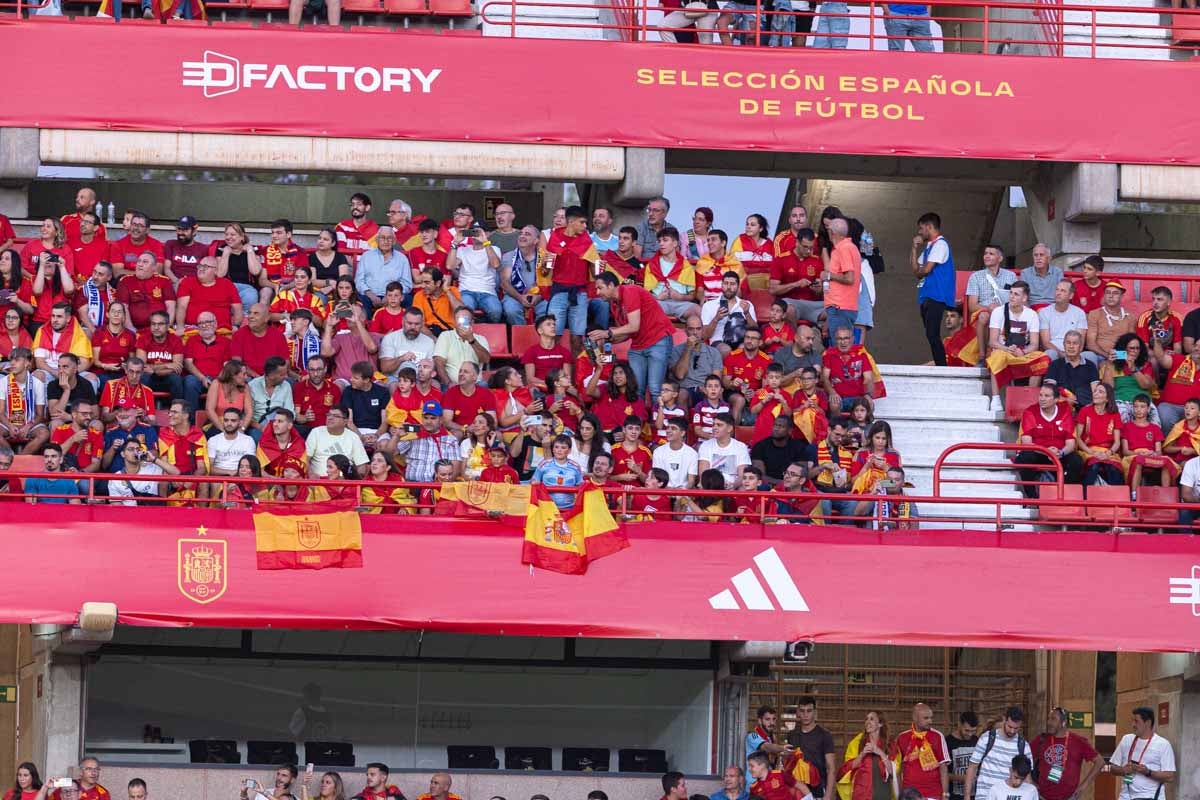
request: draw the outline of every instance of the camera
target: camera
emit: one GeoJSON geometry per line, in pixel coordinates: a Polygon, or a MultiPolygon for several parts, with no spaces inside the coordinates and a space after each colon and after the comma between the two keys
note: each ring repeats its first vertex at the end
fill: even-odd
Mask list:
{"type": "Polygon", "coordinates": [[[810,656],[815,647],[815,642],[809,641],[796,641],[786,643],[784,654],[782,660],[785,663],[793,663],[802,664],[807,663],[810,656]]]}
{"type": "Polygon", "coordinates": [[[346,308],[339,308],[334,313],[334,317],[338,319],[348,319],[354,316],[352,309],[346,308]]]}
{"type": "Polygon", "coordinates": [[[422,427],[418,423],[404,423],[402,427],[406,433],[418,433],[422,427]]]}

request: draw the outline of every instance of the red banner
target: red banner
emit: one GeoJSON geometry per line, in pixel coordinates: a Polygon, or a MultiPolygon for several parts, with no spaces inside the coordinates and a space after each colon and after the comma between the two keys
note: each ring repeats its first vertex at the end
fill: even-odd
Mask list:
{"type": "Polygon", "coordinates": [[[126,75],[130,53],[136,53],[137,87],[119,98],[102,91],[82,91],[72,80],[8,80],[0,125],[52,128],[218,132],[400,139],[582,144],[1044,160],[1200,164],[1200,139],[1179,132],[1200,129],[1200,105],[1179,101],[1194,94],[1195,68],[1178,63],[1123,60],[928,54],[779,48],[751,52],[704,46],[401,34],[381,35],[226,28],[117,25],[106,22],[30,22],[0,24],[6,46],[0,49],[0,71],[20,76],[55,52],[60,75],[126,75]],[[1122,93],[1119,113],[1095,116],[1118,86],[1138,88],[1122,93]],[[515,114],[512,94],[479,87],[526,87],[515,114]],[[555,84],[546,77],[557,72],[570,77],[555,84]],[[1146,124],[1169,113],[1171,124],[1146,124]]]}
{"type": "Polygon", "coordinates": [[[362,570],[257,571],[255,533],[250,512],[64,507],[23,507],[19,531],[9,526],[0,549],[9,569],[0,584],[0,623],[72,623],[84,601],[115,602],[123,624],[376,629],[401,628],[516,635],[642,637],[711,640],[793,640],[947,646],[1186,651],[1200,642],[1200,537],[1050,533],[897,532],[882,534],[830,527],[643,523],[627,525],[632,547],[593,564],[585,577],[558,574],[521,565],[522,534],[496,522],[434,518],[363,516],[362,570]]]}

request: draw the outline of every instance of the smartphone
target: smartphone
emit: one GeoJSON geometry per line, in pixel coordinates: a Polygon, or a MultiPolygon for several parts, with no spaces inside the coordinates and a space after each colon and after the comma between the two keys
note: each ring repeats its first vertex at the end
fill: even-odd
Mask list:
{"type": "Polygon", "coordinates": [[[1127,352],[1124,350],[1117,350],[1113,352],[1113,360],[1127,360],[1127,352]]]}
{"type": "Polygon", "coordinates": [[[62,789],[63,788],[70,788],[74,785],[74,781],[70,778],[59,778],[54,781],[54,788],[62,789]]]}
{"type": "Polygon", "coordinates": [[[896,488],[897,484],[894,479],[881,479],[877,482],[877,486],[881,489],[885,489],[884,490],[896,488]]]}
{"type": "Polygon", "coordinates": [[[0,303],[7,303],[14,296],[14,292],[8,289],[0,290],[0,303]]]}
{"type": "Polygon", "coordinates": [[[405,423],[403,426],[403,430],[408,433],[416,433],[420,431],[421,427],[418,423],[405,423]]]}
{"type": "Polygon", "coordinates": [[[310,779],[314,772],[314,763],[310,762],[306,764],[306,776],[310,779]]]}
{"type": "Polygon", "coordinates": [[[543,425],[543,418],[539,415],[531,415],[524,418],[523,422],[528,425],[543,425]]]}
{"type": "Polygon", "coordinates": [[[348,319],[353,317],[353,310],[344,308],[336,310],[334,314],[335,318],[340,319],[348,319]]]}

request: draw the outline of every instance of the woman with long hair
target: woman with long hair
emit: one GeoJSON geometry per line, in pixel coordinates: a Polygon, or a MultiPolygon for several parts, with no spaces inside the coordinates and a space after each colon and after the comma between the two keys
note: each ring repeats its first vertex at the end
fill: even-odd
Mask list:
{"type": "MultiPolygon", "coordinates": [[[[332,298],[329,304],[329,309],[334,309],[340,306],[348,306],[351,311],[358,312],[364,310],[352,277],[343,276],[338,278],[335,284],[332,298]]],[[[346,318],[337,318],[336,310],[333,314],[334,320],[334,332],[350,328],[346,318]]],[[[365,318],[365,312],[357,315],[361,318],[365,318]]]]}
{"type": "Polygon", "coordinates": [[[487,450],[497,443],[504,444],[501,434],[497,432],[496,422],[490,414],[482,412],[477,414],[467,428],[467,435],[460,444],[460,453],[463,463],[463,477],[468,480],[478,480],[488,464],[487,450]]]}
{"type": "Polygon", "coordinates": [[[12,350],[17,347],[32,349],[32,338],[28,332],[22,325],[22,315],[16,308],[11,307],[4,311],[3,331],[0,335],[0,359],[7,361],[11,356],[12,350]]]}
{"type": "Polygon", "coordinates": [[[358,482],[358,475],[349,458],[343,454],[337,453],[328,457],[326,463],[326,479],[330,481],[336,481],[340,484],[325,487],[331,500],[358,500],[357,488],[350,482],[358,482]]]}
{"type": "Polygon", "coordinates": [[[66,244],[66,231],[60,220],[46,217],[40,225],[39,238],[28,241],[21,252],[21,257],[29,278],[34,277],[42,256],[45,252],[56,257],[58,261],[66,266],[69,275],[74,276],[74,250],[66,244]]]}
{"type": "Polygon", "coordinates": [[[843,764],[838,773],[839,783],[844,781],[850,783],[852,800],[893,800],[894,765],[888,754],[890,743],[888,736],[888,727],[884,717],[880,712],[872,711],[867,713],[863,729],[847,746],[843,764]]]}
{"type": "Polygon", "coordinates": [[[96,330],[92,337],[93,357],[92,373],[96,374],[102,386],[109,381],[123,377],[123,363],[135,352],[137,334],[127,326],[127,307],[119,301],[113,301],[107,308],[105,324],[96,330]]]}
{"type": "MultiPolygon", "coordinates": [[[[891,429],[887,421],[877,420],[868,429],[863,446],[855,456],[850,472],[853,482],[851,491],[855,494],[876,494],[879,481],[886,478],[887,468],[902,466],[900,454],[894,449],[891,429]]],[[[866,505],[871,505],[871,500],[866,505]]]]}
{"type": "Polygon", "coordinates": [[[502,433],[515,435],[519,431],[522,417],[542,414],[544,407],[543,401],[534,397],[529,387],[525,386],[524,379],[520,372],[511,366],[503,366],[494,373],[489,383],[497,402],[499,428],[502,433]]]}
{"type": "MultiPolygon", "coordinates": [[[[1123,354],[1125,358],[1115,358],[1104,362],[1099,372],[1101,382],[1112,386],[1115,403],[1123,423],[1131,420],[1134,397],[1145,392],[1153,400],[1157,395],[1157,378],[1155,364],[1149,357],[1149,351],[1144,341],[1135,333],[1125,333],[1116,340],[1114,350],[1118,356],[1123,354]]],[[[1150,420],[1156,425],[1160,423],[1156,407],[1150,403],[1150,420]]]]}
{"type": "Polygon", "coordinates": [[[341,277],[348,277],[352,275],[353,269],[346,255],[338,251],[337,233],[333,227],[323,227],[318,234],[315,249],[308,257],[308,266],[312,273],[312,287],[315,291],[320,292],[327,298],[333,294],[337,281],[341,277]]]}
{"type": "MultiPolygon", "coordinates": [[[[697,516],[689,517],[688,521],[713,522],[731,522],[730,514],[736,510],[735,500],[728,493],[720,496],[686,496],[678,498],[679,511],[697,516]]],[[[726,486],[724,475],[719,469],[703,470],[699,477],[699,489],[711,491],[725,491],[732,488],[726,486]]]]}
{"type": "Polygon", "coordinates": [[[206,413],[210,423],[215,425],[220,419],[225,409],[236,408],[242,412],[242,430],[245,431],[250,425],[253,407],[247,385],[249,378],[245,364],[239,358],[233,358],[226,362],[216,379],[209,387],[206,398],[206,413]]]}
{"type": "Polygon", "coordinates": [[[610,446],[604,437],[601,422],[593,413],[587,413],[582,416],[574,437],[570,457],[585,474],[590,474],[592,467],[592,460],[597,453],[604,452],[611,452],[610,446]]]}
{"type": "Polygon", "coordinates": [[[0,292],[7,292],[0,305],[9,305],[17,308],[23,317],[29,317],[33,312],[35,307],[31,304],[32,294],[32,287],[28,279],[23,275],[21,257],[15,249],[7,249],[0,253],[0,292]]]}
{"type": "Polygon", "coordinates": [[[1111,388],[1106,384],[1100,383],[1092,388],[1092,404],[1080,409],[1076,417],[1075,436],[1078,454],[1084,459],[1085,471],[1083,481],[1084,486],[1094,485],[1102,479],[1107,484],[1118,485],[1123,482],[1121,454],[1121,419],[1116,407],[1111,388]]]}
{"type": "Polygon", "coordinates": [[[54,253],[43,252],[37,259],[29,262],[30,268],[36,270],[33,277],[30,293],[34,300],[31,324],[38,327],[49,322],[52,308],[55,304],[68,301],[74,294],[76,288],[73,276],[73,259],[69,260],[54,253]]]}
{"type": "Polygon", "coordinates": [[[409,513],[406,507],[414,505],[410,491],[396,484],[403,481],[403,476],[396,471],[386,455],[378,449],[371,457],[368,463],[368,471],[363,480],[361,513],[374,514],[390,514],[409,513]]]}
{"type": "Polygon", "coordinates": [[[267,499],[270,493],[268,488],[262,484],[244,482],[248,479],[259,478],[263,477],[261,465],[257,457],[253,455],[244,455],[238,462],[236,478],[243,482],[223,484],[223,499],[226,507],[244,507],[253,505],[267,499]]]}
{"type": "Polygon", "coordinates": [[[770,235],[770,230],[766,219],[763,215],[755,213],[747,216],[744,232],[735,238],[730,247],[730,253],[738,259],[748,272],[763,272],[768,270],[774,258],[775,247],[770,235]]]}
{"type": "Polygon", "coordinates": [[[21,762],[17,768],[14,786],[5,793],[3,800],[32,800],[38,796],[43,786],[37,767],[31,762],[21,762]]]}
{"type": "MultiPolygon", "coordinates": [[[[339,773],[335,772],[326,772],[321,776],[317,797],[321,800],[346,800],[343,781],[339,773]]],[[[306,780],[302,785],[302,800],[309,800],[309,790],[306,780]]]]}
{"type": "Polygon", "coordinates": [[[237,222],[231,222],[225,226],[223,242],[214,241],[210,248],[210,254],[218,257],[217,270],[218,276],[227,278],[233,282],[245,309],[260,301],[262,297],[259,287],[263,276],[263,266],[261,260],[253,247],[243,225],[237,222]]]}
{"type": "Polygon", "coordinates": [[[324,327],[328,311],[328,305],[321,295],[312,290],[312,269],[305,266],[297,266],[293,274],[292,288],[278,290],[269,307],[272,322],[281,322],[285,315],[301,309],[307,310],[313,315],[313,327],[319,329],[324,327]]]}
{"type": "Polygon", "coordinates": [[[592,407],[592,414],[599,420],[602,432],[607,433],[623,426],[625,418],[631,415],[646,419],[647,415],[641,392],[635,375],[628,361],[622,360],[614,363],[608,382],[600,397],[592,407]]]}

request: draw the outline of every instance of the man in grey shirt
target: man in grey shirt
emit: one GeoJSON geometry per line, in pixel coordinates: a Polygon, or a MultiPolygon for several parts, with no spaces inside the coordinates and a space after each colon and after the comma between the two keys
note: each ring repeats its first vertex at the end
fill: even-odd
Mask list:
{"type": "Polygon", "coordinates": [[[1063,279],[1064,275],[1061,269],[1051,265],[1051,251],[1046,245],[1039,243],[1032,250],[1033,266],[1021,270],[1020,278],[1030,286],[1028,303],[1036,312],[1042,306],[1053,303],[1056,285],[1063,279]]]}
{"type": "Polygon", "coordinates": [[[711,374],[721,375],[723,368],[723,361],[720,350],[704,342],[702,337],[703,327],[698,318],[693,316],[688,318],[686,325],[687,341],[676,345],[672,349],[669,362],[672,376],[680,382],[681,391],[687,391],[690,399],[688,405],[695,405],[701,398],[705,378],[711,374]]]}
{"type": "Polygon", "coordinates": [[[815,345],[815,336],[813,328],[803,325],[798,327],[795,338],[790,347],[778,349],[773,356],[773,362],[782,365],[784,372],[781,384],[786,387],[799,380],[801,370],[807,367],[812,367],[818,370],[819,375],[822,365],[820,354],[815,345]]]}
{"type": "Polygon", "coordinates": [[[667,222],[666,217],[670,208],[670,201],[663,197],[655,196],[648,201],[646,209],[646,217],[637,225],[638,237],[635,246],[635,254],[641,261],[645,262],[658,252],[658,234],[665,227],[671,227],[679,231],[687,230],[667,222]]]}

